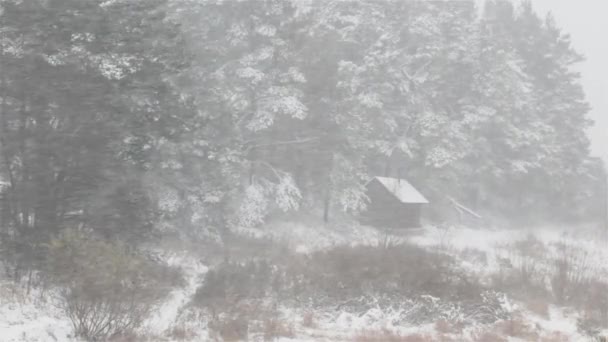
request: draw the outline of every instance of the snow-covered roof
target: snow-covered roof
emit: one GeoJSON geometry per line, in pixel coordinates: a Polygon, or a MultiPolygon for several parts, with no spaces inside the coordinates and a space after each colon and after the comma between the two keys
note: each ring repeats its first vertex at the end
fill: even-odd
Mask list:
{"type": "Polygon", "coordinates": [[[429,204],[428,200],[417,190],[408,182],[404,179],[391,178],[387,177],[375,177],[381,184],[403,203],[422,204],[429,204]]]}

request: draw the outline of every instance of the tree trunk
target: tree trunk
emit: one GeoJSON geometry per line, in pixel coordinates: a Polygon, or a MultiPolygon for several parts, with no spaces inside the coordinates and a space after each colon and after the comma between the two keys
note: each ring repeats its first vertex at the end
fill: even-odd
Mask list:
{"type": "Polygon", "coordinates": [[[329,188],[326,191],[324,202],[324,212],[323,217],[324,223],[328,223],[329,221],[330,206],[331,200],[331,189],[330,191],[329,188]]]}
{"type": "Polygon", "coordinates": [[[386,160],[384,174],[385,177],[390,177],[391,164],[391,160],[390,156],[386,158],[386,160]]]}

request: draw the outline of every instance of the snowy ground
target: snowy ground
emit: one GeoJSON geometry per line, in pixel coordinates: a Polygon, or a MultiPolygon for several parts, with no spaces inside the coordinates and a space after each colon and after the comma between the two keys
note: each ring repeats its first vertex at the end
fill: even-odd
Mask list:
{"type": "Polygon", "coordinates": [[[23,293],[12,284],[5,282],[0,285],[0,341],[7,342],[25,341],[30,342],[65,341],[77,341],[70,336],[72,329],[71,324],[58,307],[58,303],[53,300],[53,296],[50,292],[43,295],[38,291],[34,290],[28,294],[23,293]]]}
{"type": "MultiPolygon", "coordinates": [[[[0,285],[0,342],[46,342],[51,341],[80,342],[80,340],[72,337],[72,324],[62,311],[58,302],[52,292],[48,291],[43,294],[34,289],[30,294],[25,294],[21,287],[17,287],[7,281],[0,285]]],[[[139,329],[140,336],[152,336],[148,341],[171,341],[163,336],[175,323],[181,310],[190,300],[207,269],[197,258],[184,254],[171,253],[158,255],[171,266],[178,266],[182,268],[185,280],[184,286],[174,289],[167,297],[165,301],[152,310],[152,314],[139,329]]]]}
{"type": "Polygon", "coordinates": [[[160,256],[171,266],[180,266],[185,278],[185,286],[173,290],[169,295],[166,301],[153,310],[153,314],[143,325],[141,331],[144,333],[149,333],[153,335],[161,335],[165,333],[175,325],[181,310],[186,306],[194,294],[208,268],[204,265],[198,259],[186,254],[181,254],[171,253],[173,254],[160,256]]]}
{"type": "MultiPolygon", "coordinates": [[[[456,227],[445,229],[431,227],[398,235],[384,233],[368,227],[315,228],[301,224],[277,224],[261,229],[241,230],[243,234],[272,237],[287,244],[299,252],[305,253],[342,244],[382,244],[405,240],[429,248],[438,248],[457,255],[467,250],[481,251],[487,255],[487,262],[480,264],[463,260],[462,267],[468,268],[482,276],[497,271],[501,258],[508,258],[512,255],[509,248],[513,243],[534,237],[548,246],[559,243],[567,243],[588,252],[591,267],[601,278],[608,279],[608,241],[606,236],[591,229],[580,229],[573,231],[566,228],[545,228],[510,230],[485,230],[456,227]]],[[[48,293],[42,296],[36,289],[27,296],[6,282],[0,282],[0,342],[31,341],[78,341],[70,337],[71,325],[48,293]]],[[[353,339],[353,335],[370,330],[389,330],[402,335],[419,334],[435,340],[440,338],[434,325],[406,327],[393,324],[402,312],[384,312],[376,308],[371,308],[363,314],[327,312],[314,312],[314,325],[310,326],[301,322],[307,313],[282,307],[282,315],[295,329],[295,336],[280,341],[345,341],[353,339]]],[[[159,341],[172,341],[169,332],[177,326],[184,326],[184,319],[191,320],[189,326],[198,330],[194,341],[208,338],[206,322],[199,317],[182,315],[184,308],[189,302],[207,269],[196,256],[173,253],[161,256],[169,265],[179,265],[184,272],[185,284],[170,293],[165,302],[160,304],[140,329],[141,333],[157,336],[159,341]]],[[[520,312],[528,322],[545,332],[548,340],[552,336],[560,336],[566,341],[586,341],[578,332],[576,324],[577,312],[551,305],[547,316],[541,316],[527,310],[517,303],[510,303],[512,310],[520,312]]],[[[459,336],[474,336],[477,332],[473,326],[459,336]]],[[[514,338],[509,341],[523,341],[514,338]]]]}

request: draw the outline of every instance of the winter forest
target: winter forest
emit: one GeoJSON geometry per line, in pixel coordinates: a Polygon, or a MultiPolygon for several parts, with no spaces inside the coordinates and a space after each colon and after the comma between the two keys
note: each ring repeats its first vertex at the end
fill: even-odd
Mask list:
{"type": "Polygon", "coordinates": [[[588,103],[576,67],[585,60],[551,15],[540,15],[527,1],[315,0],[0,0],[0,341],[117,341],[315,341],[396,342],[607,341],[608,325],[608,177],[602,160],[590,154],[588,103]]]}

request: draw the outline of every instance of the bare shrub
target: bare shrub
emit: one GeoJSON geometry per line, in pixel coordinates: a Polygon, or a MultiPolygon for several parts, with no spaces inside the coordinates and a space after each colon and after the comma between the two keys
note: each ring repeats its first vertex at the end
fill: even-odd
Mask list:
{"type": "Polygon", "coordinates": [[[307,311],[303,316],[302,318],[301,325],[308,328],[312,328],[316,327],[317,324],[316,323],[315,315],[313,311],[307,311]]]}
{"type": "Polygon", "coordinates": [[[212,254],[207,259],[212,259],[221,256],[223,262],[227,260],[235,262],[247,262],[253,259],[278,260],[283,256],[290,254],[287,246],[280,244],[268,237],[256,237],[239,234],[229,234],[223,238],[223,244],[216,247],[216,250],[211,250],[206,254],[212,254]]]}
{"type": "Polygon", "coordinates": [[[286,254],[280,259],[272,260],[273,264],[265,260],[249,261],[244,263],[224,262],[207,273],[204,281],[193,298],[192,305],[207,309],[210,314],[229,313],[231,309],[245,304],[254,306],[261,302],[289,301],[297,305],[330,307],[339,311],[362,312],[372,305],[385,308],[395,308],[396,303],[411,303],[411,310],[405,310],[399,319],[413,323],[429,323],[441,318],[451,319],[450,315],[458,316],[462,309],[458,302],[469,303],[479,301],[483,288],[476,280],[454,266],[454,260],[449,256],[406,244],[383,247],[369,246],[343,246],[309,255],[286,254]]]}
{"type": "Polygon", "coordinates": [[[211,317],[209,328],[219,340],[224,341],[241,340],[246,339],[249,333],[256,333],[259,327],[266,341],[277,338],[293,336],[293,326],[283,321],[272,305],[276,298],[270,298],[283,290],[284,275],[266,261],[250,261],[242,264],[238,263],[224,262],[206,274],[205,280],[193,297],[192,304],[199,307],[205,308],[211,317]]]}
{"type": "Polygon", "coordinates": [[[568,342],[570,341],[570,337],[566,334],[561,332],[552,332],[542,337],[541,337],[539,341],[542,342],[568,342]]]}
{"type": "Polygon", "coordinates": [[[62,308],[73,324],[76,335],[91,341],[106,340],[127,336],[142,323],[152,307],[168,290],[173,285],[164,278],[157,276],[166,274],[162,266],[158,265],[130,250],[124,244],[98,239],[77,231],[66,231],[59,237],[51,241],[49,247],[48,270],[54,281],[61,286],[62,308]]]}
{"type": "Polygon", "coordinates": [[[509,298],[505,293],[494,291],[484,291],[480,296],[482,300],[478,300],[468,305],[465,311],[468,322],[477,322],[485,324],[493,323],[500,320],[504,320],[510,318],[512,313],[509,298]]]}
{"type": "Polygon", "coordinates": [[[514,297],[524,301],[540,299],[548,299],[551,295],[549,290],[546,285],[547,274],[542,267],[546,261],[543,255],[546,247],[531,234],[525,239],[514,243],[505,247],[509,250],[508,257],[499,257],[498,262],[499,268],[498,272],[491,277],[492,283],[492,288],[508,293],[514,297]]]}
{"type": "Polygon", "coordinates": [[[577,319],[577,327],[580,332],[588,336],[596,336],[605,328],[607,324],[605,320],[602,320],[598,317],[594,315],[590,315],[587,311],[582,316],[577,319]]]}
{"type": "Polygon", "coordinates": [[[585,250],[564,242],[556,244],[557,254],[555,261],[555,271],[551,281],[554,296],[558,302],[565,303],[578,293],[591,279],[592,270],[589,261],[589,253],[585,250]]]}
{"type": "Polygon", "coordinates": [[[520,338],[524,340],[531,341],[538,340],[539,336],[535,329],[535,327],[529,324],[523,317],[519,316],[503,321],[495,323],[495,330],[505,335],[516,338],[520,338]]]}
{"type": "Polygon", "coordinates": [[[544,256],[546,253],[546,246],[532,234],[529,234],[525,239],[517,241],[513,244],[511,250],[512,252],[511,259],[515,267],[519,274],[520,281],[526,286],[532,285],[543,280],[538,277],[543,277],[543,273],[541,272],[540,263],[544,260],[544,256]]]}
{"type": "Polygon", "coordinates": [[[216,317],[211,321],[210,321],[208,326],[211,338],[216,341],[222,341],[226,342],[247,340],[249,329],[249,320],[243,315],[236,316],[236,317],[228,315],[221,315],[216,317]]]}
{"type": "Polygon", "coordinates": [[[167,334],[172,340],[177,341],[182,341],[191,340],[197,336],[196,332],[193,331],[184,326],[175,326],[171,328],[167,334]]]}
{"type": "Polygon", "coordinates": [[[481,287],[476,280],[458,270],[452,258],[443,254],[431,252],[416,246],[401,244],[387,247],[359,246],[341,246],[330,250],[317,252],[311,255],[285,255],[273,265],[263,260],[241,263],[225,262],[208,272],[202,285],[197,291],[193,303],[202,307],[217,306],[225,306],[235,300],[254,299],[262,299],[269,293],[291,299],[328,298],[337,302],[366,294],[383,293],[416,296],[427,294],[440,297],[467,298],[479,298],[481,287]]]}
{"type": "Polygon", "coordinates": [[[488,262],[488,257],[487,252],[472,248],[466,248],[460,251],[460,258],[464,260],[466,260],[472,263],[480,265],[487,266],[488,262]]]}
{"type": "Polygon", "coordinates": [[[354,337],[354,342],[429,342],[434,340],[431,336],[419,334],[403,335],[385,328],[384,329],[374,330],[364,330],[354,337]]]}
{"type": "Polygon", "coordinates": [[[457,322],[449,321],[445,319],[442,319],[435,322],[435,328],[439,333],[446,334],[458,334],[462,333],[463,328],[463,324],[461,322],[457,322]]]}
{"type": "Polygon", "coordinates": [[[292,324],[280,318],[276,317],[266,318],[263,322],[263,333],[265,341],[271,341],[281,337],[288,337],[290,338],[295,336],[294,328],[292,324]]]}
{"type": "Polygon", "coordinates": [[[502,336],[495,332],[491,331],[485,331],[475,335],[473,339],[476,342],[507,342],[508,340],[506,337],[502,336]]]}
{"type": "Polygon", "coordinates": [[[473,335],[473,341],[478,342],[507,342],[510,337],[520,339],[526,341],[539,341],[539,335],[534,326],[529,323],[521,316],[517,316],[510,319],[504,320],[497,322],[488,328],[473,335]]]}
{"type": "Polygon", "coordinates": [[[549,302],[546,300],[541,298],[537,298],[535,299],[531,299],[525,302],[527,309],[528,309],[532,312],[544,318],[549,318],[549,302]]]}
{"type": "Polygon", "coordinates": [[[129,332],[127,333],[122,333],[116,334],[111,337],[106,341],[109,342],[136,342],[144,340],[150,337],[137,334],[133,332],[129,332]]]}
{"type": "Polygon", "coordinates": [[[528,256],[522,256],[515,264],[516,270],[518,273],[519,279],[521,284],[525,286],[530,286],[542,283],[542,272],[537,261],[528,256]]]}
{"type": "Polygon", "coordinates": [[[419,247],[407,244],[399,244],[382,248],[367,246],[343,246],[311,255],[308,261],[304,263],[304,273],[308,287],[316,287],[317,293],[323,293],[335,298],[358,296],[364,293],[395,293],[408,296],[417,296],[421,294],[428,294],[439,297],[469,298],[478,297],[481,291],[479,283],[462,272],[455,266],[452,258],[444,254],[432,252],[419,247]]]}
{"type": "Polygon", "coordinates": [[[198,288],[193,298],[193,304],[198,306],[207,308],[216,314],[223,312],[224,308],[238,308],[241,312],[248,305],[253,305],[254,301],[264,298],[269,292],[275,277],[277,282],[281,282],[281,277],[270,264],[264,261],[250,261],[243,264],[226,262],[219,265],[214,269],[207,272],[202,286],[198,288]]]}
{"type": "Polygon", "coordinates": [[[581,293],[576,294],[577,303],[581,306],[583,313],[582,317],[579,320],[579,329],[588,333],[594,334],[601,330],[608,329],[608,283],[593,280],[589,282],[581,291],[581,293]]]}

